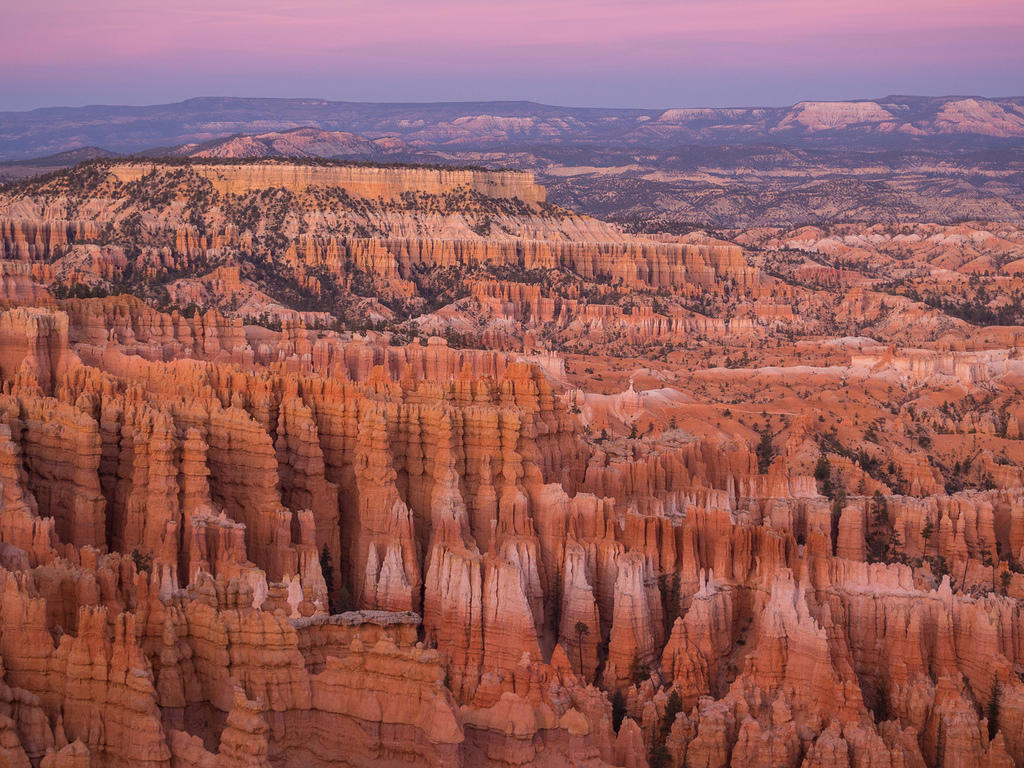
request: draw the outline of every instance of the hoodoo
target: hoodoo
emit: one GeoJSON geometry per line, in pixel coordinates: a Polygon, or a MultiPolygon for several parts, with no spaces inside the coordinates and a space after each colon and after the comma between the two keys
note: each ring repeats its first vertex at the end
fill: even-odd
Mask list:
{"type": "MultiPolygon", "coordinates": [[[[881,286],[851,271],[864,252],[930,287],[940,262],[948,275],[976,274],[938,241],[951,233],[928,226],[930,240],[849,229],[841,241],[814,230],[750,232],[731,242],[702,233],[642,235],[549,203],[530,173],[356,164],[203,160],[98,161],[0,189],[0,732],[0,761],[19,766],[303,767],[332,765],[539,766],[1007,766],[1024,764],[1024,618],[1024,446],[1021,440],[1024,326],[973,324],[946,305],[912,298],[910,284],[881,286]],[[807,260],[840,251],[843,269],[807,260]]],[[[1024,236],[1007,225],[997,235],[955,240],[1005,266],[1024,236]]],[[[861,109],[832,117],[807,103],[804,124],[875,114],[861,109]]]]}

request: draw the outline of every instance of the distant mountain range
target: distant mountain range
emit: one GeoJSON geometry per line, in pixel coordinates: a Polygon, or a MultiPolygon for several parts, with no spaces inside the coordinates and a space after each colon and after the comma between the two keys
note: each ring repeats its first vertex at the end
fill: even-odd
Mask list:
{"type": "Polygon", "coordinates": [[[337,102],[313,99],[197,98],[173,104],[140,107],[122,106],[55,107],[23,112],[0,112],[0,160],[14,161],[88,148],[117,153],[135,153],[158,147],[196,146],[200,152],[211,142],[242,134],[252,135],[240,145],[224,151],[286,154],[287,142],[297,141],[301,150],[308,140],[289,132],[310,127],[352,136],[324,149],[314,152],[320,156],[383,155],[409,150],[422,151],[505,149],[584,142],[616,147],[667,147],[676,145],[771,144],[872,149],[929,146],[973,146],[1024,142],[1024,97],[1005,98],[892,96],[874,100],[803,102],[784,108],[763,107],[653,110],[555,107],[527,102],[483,102],[396,104],[337,102]]]}
{"type": "Polygon", "coordinates": [[[660,111],[564,108],[513,102],[389,105],[265,99],[198,99],[161,107],[95,107],[0,114],[0,183],[31,177],[91,159],[130,154],[158,157],[241,159],[287,157],[466,165],[531,170],[548,189],[549,200],[635,229],[683,231],[694,225],[728,228],[847,221],[953,221],[969,218],[1024,222],[1024,99],[892,97],[875,101],[803,102],[787,109],[676,109],[660,111]]]}
{"type": "Polygon", "coordinates": [[[334,131],[311,127],[305,127],[284,131],[277,131],[252,135],[240,134],[204,142],[190,142],[174,147],[150,150],[143,154],[195,157],[226,158],[313,157],[328,158],[343,158],[350,157],[371,158],[382,157],[410,151],[410,147],[400,139],[389,137],[374,139],[344,131],[334,131]]]}

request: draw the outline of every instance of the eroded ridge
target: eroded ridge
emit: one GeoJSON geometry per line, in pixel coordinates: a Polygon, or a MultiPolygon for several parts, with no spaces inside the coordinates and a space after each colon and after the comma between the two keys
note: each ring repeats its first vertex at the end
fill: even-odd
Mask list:
{"type": "Polygon", "coordinates": [[[706,236],[632,238],[613,226],[524,198],[497,198],[472,190],[365,198],[328,184],[291,191],[272,181],[251,196],[252,218],[241,218],[238,193],[219,191],[190,166],[158,166],[128,182],[99,162],[0,195],[4,257],[0,270],[0,632],[0,754],[10,765],[75,766],[542,765],[805,766],[1008,766],[1024,762],[1022,622],[1024,523],[1021,326],[980,326],[867,284],[795,281],[770,258],[706,236]]]}

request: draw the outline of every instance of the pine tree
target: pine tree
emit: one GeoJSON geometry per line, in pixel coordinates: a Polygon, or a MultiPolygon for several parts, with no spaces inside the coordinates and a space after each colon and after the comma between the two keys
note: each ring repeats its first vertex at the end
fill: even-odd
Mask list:
{"type": "Polygon", "coordinates": [[[891,550],[893,544],[886,501],[880,492],[876,491],[872,500],[867,539],[867,557],[869,562],[888,562],[893,554],[891,550]]]}
{"type": "Polygon", "coordinates": [[[334,613],[333,585],[334,573],[333,565],[331,555],[326,543],[322,547],[320,554],[320,565],[322,574],[327,586],[328,594],[328,608],[330,613],[334,613]]]}
{"type": "Polygon", "coordinates": [[[831,508],[830,523],[833,554],[836,554],[838,542],[839,525],[843,507],[845,506],[847,497],[845,488],[841,483],[836,490],[831,508]]]}
{"type": "Polygon", "coordinates": [[[131,556],[138,573],[149,573],[152,568],[153,558],[152,554],[143,552],[135,548],[131,553],[131,556]]]}
{"type": "Polygon", "coordinates": [[[832,471],[830,463],[825,455],[821,454],[816,462],[813,473],[815,480],[821,483],[823,483],[831,478],[832,471]]]}
{"type": "Polygon", "coordinates": [[[642,661],[638,653],[635,653],[632,660],[631,669],[631,677],[633,684],[639,687],[650,675],[650,671],[647,664],[642,661]]]}
{"type": "Polygon", "coordinates": [[[666,703],[666,708],[662,719],[661,728],[661,740],[664,741],[669,734],[677,716],[683,709],[681,697],[678,690],[673,688],[666,703]]]}
{"type": "Polygon", "coordinates": [[[648,764],[651,768],[668,768],[671,764],[671,753],[666,745],[662,744],[654,747],[650,752],[648,764]]]}
{"type": "Polygon", "coordinates": [[[620,690],[617,690],[613,693],[611,702],[612,706],[612,721],[613,729],[618,733],[626,713],[626,705],[624,697],[620,690]]]}
{"type": "Polygon", "coordinates": [[[590,630],[588,625],[582,621],[577,621],[574,628],[577,635],[579,655],[580,671],[581,678],[584,674],[583,649],[583,638],[589,635],[590,630]]]}
{"type": "Polygon", "coordinates": [[[767,425],[760,433],[760,439],[756,451],[758,462],[759,474],[766,474],[775,456],[775,450],[773,444],[774,435],[770,431],[767,425]]]}
{"type": "Polygon", "coordinates": [[[679,615],[680,585],[680,574],[676,572],[672,574],[663,574],[658,577],[659,589],[662,598],[664,623],[666,634],[670,633],[676,619],[679,615]]]}
{"type": "Polygon", "coordinates": [[[986,708],[986,715],[988,722],[988,734],[990,739],[994,739],[999,730],[1000,705],[1001,693],[1001,686],[998,675],[994,675],[989,698],[986,708]]]}
{"type": "Polygon", "coordinates": [[[934,533],[934,525],[931,519],[928,519],[925,523],[921,531],[921,535],[924,540],[924,551],[927,553],[929,543],[934,533]]]}

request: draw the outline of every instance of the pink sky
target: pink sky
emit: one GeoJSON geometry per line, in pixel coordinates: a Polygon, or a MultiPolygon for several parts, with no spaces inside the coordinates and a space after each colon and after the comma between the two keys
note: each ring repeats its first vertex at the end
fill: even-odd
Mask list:
{"type": "Polygon", "coordinates": [[[520,98],[574,105],[663,106],[791,103],[802,98],[851,98],[891,93],[1024,95],[1024,0],[860,0],[610,0],[491,3],[460,0],[417,2],[410,0],[308,0],[287,4],[253,0],[32,0],[16,0],[4,9],[0,40],[0,110],[60,104],[166,102],[197,95],[274,95],[381,101],[520,98]]]}

